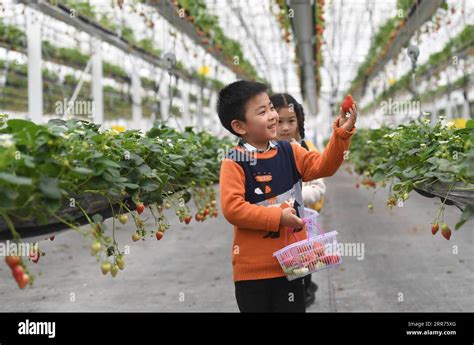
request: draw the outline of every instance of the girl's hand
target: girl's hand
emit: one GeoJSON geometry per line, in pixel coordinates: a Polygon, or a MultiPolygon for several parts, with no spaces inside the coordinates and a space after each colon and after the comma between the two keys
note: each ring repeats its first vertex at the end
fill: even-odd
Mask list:
{"type": "Polygon", "coordinates": [[[351,131],[355,124],[357,119],[357,107],[356,102],[354,102],[350,110],[350,116],[346,118],[346,114],[343,111],[341,106],[340,109],[340,113],[338,119],[338,126],[342,128],[347,131],[351,131]]]}

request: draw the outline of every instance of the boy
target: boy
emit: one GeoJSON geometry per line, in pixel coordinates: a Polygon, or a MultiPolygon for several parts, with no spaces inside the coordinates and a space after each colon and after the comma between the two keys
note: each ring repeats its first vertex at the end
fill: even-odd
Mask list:
{"type": "Polygon", "coordinates": [[[266,92],[267,86],[260,83],[244,81],[237,81],[220,90],[217,107],[218,115],[223,126],[233,134],[240,138],[239,144],[229,154],[222,162],[220,176],[221,207],[224,216],[234,227],[234,234],[232,260],[237,304],[241,312],[305,312],[304,285],[302,278],[288,281],[273,253],[289,244],[306,238],[306,231],[301,217],[304,211],[301,187],[302,182],[333,175],[343,162],[344,152],[348,150],[350,143],[350,137],[354,134],[357,115],[356,106],[351,109],[351,116],[347,119],[341,108],[340,115],[333,123],[334,132],[327,146],[322,154],[307,150],[298,145],[283,141],[276,142],[278,116],[266,92]]]}

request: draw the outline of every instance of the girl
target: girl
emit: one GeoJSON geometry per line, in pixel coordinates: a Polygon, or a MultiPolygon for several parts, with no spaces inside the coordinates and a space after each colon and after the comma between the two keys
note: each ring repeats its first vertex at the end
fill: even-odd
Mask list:
{"type": "MultiPolygon", "coordinates": [[[[318,151],[310,140],[305,140],[304,119],[304,112],[302,106],[293,97],[288,94],[276,94],[269,98],[279,115],[279,121],[277,131],[278,140],[284,140],[293,142],[295,141],[308,150],[318,151]]],[[[303,182],[302,190],[304,205],[319,212],[323,205],[324,201],[323,197],[325,193],[326,189],[323,179],[317,179],[309,182],[303,182]]],[[[305,297],[306,307],[309,307],[315,300],[315,294],[318,288],[316,284],[311,281],[311,275],[307,275],[304,279],[305,283],[305,297]]]]}

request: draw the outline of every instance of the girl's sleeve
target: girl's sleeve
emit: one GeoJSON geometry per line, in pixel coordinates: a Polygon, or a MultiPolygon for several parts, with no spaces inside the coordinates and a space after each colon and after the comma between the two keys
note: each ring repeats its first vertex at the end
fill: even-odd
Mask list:
{"type": "Polygon", "coordinates": [[[321,197],[325,194],[326,188],[323,179],[316,179],[311,181],[303,183],[302,192],[304,204],[307,207],[312,205],[321,199],[321,197]]]}

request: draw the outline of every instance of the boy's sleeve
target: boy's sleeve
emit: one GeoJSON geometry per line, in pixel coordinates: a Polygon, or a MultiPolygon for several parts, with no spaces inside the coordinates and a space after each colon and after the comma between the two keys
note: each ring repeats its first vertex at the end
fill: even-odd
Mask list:
{"type": "Polygon", "coordinates": [[[241,228],[265,231],[277,232],[279,228],[282,210],[280,207],[268,207],[261,205],[255,205],[245,200],[245,176],[242,168],[235,162],[230,159],[224,159],[221,164],[220,179],[220,193],[222,213],[227,220],[232,224],[241,228]]]}
{"type": "Polygon", "coordinates": [[[296,143],[292,145],[297,168],[304,182],[313,180],[313,179],[331,176],[336,173],[343,161],[345,152],[349,149],[350,143],[350,139],[357,129],[354,126],[350,132],[337,126],[337,119],[333,123],[333,127],[334,131],[329,141],[322,154],[312,151],[308,151],[296,143]]]}

